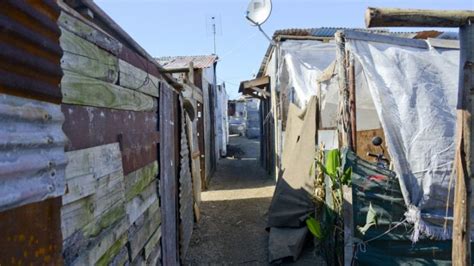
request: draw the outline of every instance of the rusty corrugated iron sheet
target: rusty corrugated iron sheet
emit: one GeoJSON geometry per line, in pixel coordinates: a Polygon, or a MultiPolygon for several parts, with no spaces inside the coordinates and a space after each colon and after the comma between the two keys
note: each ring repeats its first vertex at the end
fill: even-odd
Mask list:
{"type": "Polygon", "coordinates": [[[8,95],[0,94],[0,211],[20,206],[25,204],[63,195],[65,190],[64,171],[67,160],[64,151],[66,137],[61,128],[64,120],[59,105],[42,102],[8,95]]]}
{"type": "Polygon", "coordinates": [[[205,68],[212,67],[217,60],[219,58],[215,55],[198,55],[196,56],[176,56],[164,57],[156,58],[159,64],[160,64],[166,69],[184,69],[189,67],[189,63],[193,61],[194,68],[205,68]]]}
{"type": "Polygon", "coordinates": [[[60,214],[61,198],[54,198],[39,202],[30,204],[6,211],[0,213],[0,265],[62,265],[62,258],[61,254],[62,246],[62,240],[60,228],[60,214]]]}
{"type": "Polygon", "coordinates": [[[11,0],[2,0],[0,6],[0,92],[59,103],[61,99],[59,84],[62,76],[62,71],[59,64],[62,53],[59,43],[60,32],[56,22],[59,15],[59,9],[55,1],[51,0],[37,1],[11,0]]]}
{"type": "Polygon", "coordinates": [[[56,22],[59,15],[59,9],[55,0],[34,1],[30,0],[2,0],[0,4],[0,233],[0,265],[62,265],[62,240],[60,228],[60,215],[61,197],[65,190],[64,177],[66,161],[64,150],[66,138],[61,128],[64,118],[60,110],[61,94],[59,85],[62,75],[60,60],[62,53],[59,43],[60,32],[56,22]]]}
{"type": "Polygon", "coordinates": [[[158,154],[157,148],[159,141],[157,114],[154,112],[139,112],[73,105],[63,104],[62,110],[66,118],[63,128],[70,140],[66,148],[67,152],[117,142],[121,144],[123,168],[125,174],[132,172],[145,166],[152,162],[157,160],[158,154]]]}

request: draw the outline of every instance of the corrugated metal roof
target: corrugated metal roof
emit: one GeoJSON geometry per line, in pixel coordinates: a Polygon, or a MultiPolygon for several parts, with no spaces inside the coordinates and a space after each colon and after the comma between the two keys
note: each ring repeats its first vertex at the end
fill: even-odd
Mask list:
{"type": "Polygon", "coordinates": [[[210,67],[217,61],[218,57],[215,55],[198,55],[194,56],[172,56],[156,58],[159,64],[160,64],[166,69],[181,69],[188,68],[190,62],[193,62],[195,68],[206,68],[210,67]]]}
{"type": "Polygon", "coordinates": [[[64,150],[67,139],[62,130],[64,118],[59,105],[2,94],[0,94],[0,211],[49,198],[63,195],[65,190],[64,172],[67,161],[64,150]]]}

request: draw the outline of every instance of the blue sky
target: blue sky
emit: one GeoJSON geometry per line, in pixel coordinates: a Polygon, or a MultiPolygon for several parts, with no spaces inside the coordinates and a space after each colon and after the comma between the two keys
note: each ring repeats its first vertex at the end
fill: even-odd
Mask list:
{"type": "MultiPolygon", "coordinates": [[[[248,0],[105,0],[96,0],[97,4],[103,9],[143,47],[153,56],[200,55],[213,53],[213,39],[209,21],[211,16],[216,16],[218,21],[217,52],[220,58],[217,68],[218,82],[225,81],[230,98],[238,97],[238,86],[240,81],[250,79],[256,74],[268,45],[268,41],[256,28],[251,26],[245,18],[248,0]]],[[[364,27],[364,11],[368,6],[377,7],[421,8],[426,9],[474,9],[474,0],[368,0],[364,1],[356,0],[273,0],[273,7],[271,16],[263,26],[264,30],[271,36],[276,29],[295,28],[328,27],[364,27]]]]}

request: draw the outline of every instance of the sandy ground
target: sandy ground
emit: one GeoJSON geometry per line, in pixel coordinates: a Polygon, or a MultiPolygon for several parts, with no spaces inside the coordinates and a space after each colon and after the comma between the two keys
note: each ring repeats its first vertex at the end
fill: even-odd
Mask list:
{"type": "MultiPolygon", "coordinates": [[[[240,137],[231,137],[230,142],[229,156],[219,161],[216,172],[210,182],[209,190],[202,193],[201,214],[201,220],[195,226],[190,246],[183,265],[268,265],[268,234],[266,228],[268,210],[275,187],[275,183],[259,165],[259,141],[240,137]]],[[[283,265],[324,265],[319,257],[315,256],[311,244],[306,246],[303,253],[297,262],[287,262],[283,265]]]]}
{"type": "Polygon", "coordinates": [[[210,182],[209,190],[202,193],[201,219],[194,229],[190,247],[184,265],[267,265],[267,250],[268,234],[265,230],[268,209],[274,189],[274,181],[266,175],[265,171],[259,166],[259,141],[241,137],[231,137],[230,143],[231,147],[230,152],[235,155],[219,161],[216,172],[210,182]]]}

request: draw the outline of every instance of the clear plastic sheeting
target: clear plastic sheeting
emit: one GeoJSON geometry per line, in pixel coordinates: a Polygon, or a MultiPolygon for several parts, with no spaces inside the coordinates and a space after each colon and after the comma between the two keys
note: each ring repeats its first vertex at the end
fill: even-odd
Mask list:
{"type": "Polygon", "coordinates": [[[414,223],[413,241],[417,241],[420,233],[439,239],[450,239],[452,234],[452,229],[443,230],[447,200],[449,204],[448,221],[452,216],[452,197],[455,191],[451,190],[451,198],[448,199],[449,182],[452,173],[455,150],[456,109],[458,89],[459,50],[425,49],[348,39],[345,45],[362,68],[372,100],[385,133],[385,140],[397,174],[408,211],[405,215],[408,221],[414,223]]]}
{"type": "MultiPolygon", "coordinates": [[[[368,84],[361,65],[355,62],[356,99],[357,126],[357,130],[368,130],[377,129],[381,127],[370,92],[368,88],[368,84]]],[[[321,102],[320,106],[321,110],[321,124],[323,128],[335,128],[337,125],[337,119],[339,100],[339,88],[337,76],[334,72],[334,76],[327,80],[321,81],[319,85],[321,102]]],[[[335,69],[330,69],[328,70],[335,71],[335,69]]]]}
{"type": "Polygon", "coordinates": [[[311,96],[317,95],[317,81],[323,70],[327,68],[335,59],[335,43],[331,42],[327,43],[313,40],[288,40],[280,44],[280,53],[281,55],[279,71],[279,88],[285,99],[286,97],[286,104],[283,105],[288,107],[288,103],[293,103],[301,108],[305,108],[311,96]]]}

